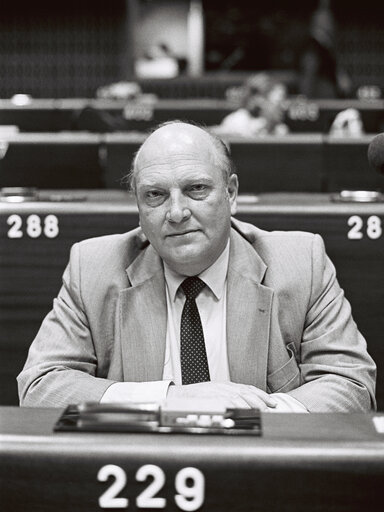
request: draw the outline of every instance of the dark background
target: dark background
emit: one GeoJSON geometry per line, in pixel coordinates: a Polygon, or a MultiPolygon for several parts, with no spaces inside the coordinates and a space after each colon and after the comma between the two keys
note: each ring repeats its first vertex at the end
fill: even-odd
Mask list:
{"type": "MultiPolygon", "coordinates": [[[[56,2],[41,0],[11,2],[7,0],[2,7],[0,19],[0,97],[7,98],[18,92],[28,93],[35,97],[93,97],[98,86],[124,79],[130,79],[129,35],[128,30],[130,11],[130,0],[115,0],[108,2],[97,0],[56,2]]],[[[205,67],[207,72],[259,70],[264,69],[297,70],[301,53],[308,37],[310,18],[318,4],[318,0],[270,0],[266,2],[252,2],[244,0],[202,0],[205,16],[205,67]]],[[[384,4],[373,0],[354,2],[343,0],[334,0],[329,3],[337,24],[336,47],[338,61],[350,76],[355,90],[361,84],[384,85],[384,32],[382,28],[384,17],[384,4]]],[[[140,0],[147,9],[158,0],[140,0]]]]}

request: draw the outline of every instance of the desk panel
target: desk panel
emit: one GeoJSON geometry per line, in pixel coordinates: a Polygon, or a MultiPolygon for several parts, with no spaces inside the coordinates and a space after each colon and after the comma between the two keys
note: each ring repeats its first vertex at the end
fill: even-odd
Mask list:
{"type": "Polygon", "coordinates": [[[284,137],[265,137],[254,140],[229,140],[232,156],[236,166],[239,177],[240,189],[243,193],[280,192],[321,192],[325,186],[322,153],[322,139],[320,135],[312,134],[308,136],[302,135],[292,135],[288,138],[284,137]]]}
{"type": "MultiPolygon", "coordinates": [[[[318,134],[291,134],[285,137],[269,136],[251,139],[227,138],[239,176],[241,189],[244,193],[281,192],[328,192],[343,189],[368,189],[375,190],[384,188],[384,177],[370,169],[367,159],[367,148],[374,135],[350,139],[336,139],[318,134]]],[[[129,171],[135,154],[146,137],[144,132],[123,132],[99,135],[84,132],[78,133],[27,133],[4,137],[0,141],[0,187],[11,186],[33,186],[41,188],[95,188],[122,189],[121,179],[129,171]]]]}
{"type": "Polygon", "coordinates": [[[30,186],[44,189],[49,188],[104,188],[102,141],[100,136],[88,133],[55,133],[27,133],[6,137],[0,137],[1,154],[0,159],[0,187],[30,186]]]}
{"type": "MultiPolygon", "coordinates": [[[[367,157],[368,146],[374,136],[370,134],[359,137],[341,139],[318,134],[291,134],[284,137],[267,136],[256,138],[248,138],[224,137],[229,146],[239,176],[240,190],[245,193],[284,192],[337,192],[344,189],[367,190],[384,190],[384,177],[370,168],[367,157]]],[[[105,135],[105,139],[107,155],[106,160],[105,182],[107,188],[116,188],[127,171],[128,166],[144,139],[144,135],[139,133],[117,133],[105,135]]]]}
{"type": "MultiPolygon", "coordinates": [[[[96,118],[106,113],[118,120],[115,124],[120,126],[122,130],[147,130],[161,122],[173,119],[185,119],[210,126],[220,124],[224,117],[235,109],[234,104],[224,99],[212,98],[174,98],[146,99],[145,94],[142,101],[135,101],[75,98],[71,99],[32,99],[28,105],[17,106],[10,100],[0,100],[0,125],[17,125],[22,132],[78,130],[100,131],[100,121],[96,118]],[[87,108],[91,109],[97,116],[80,115],[87,108]]],[[[337,113],[348,108],[354,108],[360,111],[365,132],[376,133],[384,130],[384,101],[380,100],[330,99],[307,100],[300,96],[290,98],[286,103],[285,122],[293,133],[308,132],[316,132],[327,133],[337,113]]],[[[114,126],[112,121],[110,128],[114,126]]]]}
{"type": "MultiPolygon", "coordinates": [[[[291,135],[287,137],[277,137],[269,136],[251,139],[227,138],[239,178],[242,193],[252,192],[256,193],[265,192],[291,191],[306,192],[319,192],[325,187],[324,180],[325,173],[322,159],[323,137],[319,134],[312,134],[308,135],[291,135]]],[[[130,134],[118,133],[105,135],[107,155],[106,184],[107,188],[117,188],[116,184],[121,183],[121,179],[127,172],[128,167],[144,138],[141,134],[130,134]]],[[[362,152],[366,161],[365,148],[362,152]]]]}
{"type": "Polygon", "coordinates": [[[384,481],[384,451],[383,436],[375,431],[371,415],[292,415],[262,414],[263,437],[244,436],[191,435],[52,433],[53,424],[62,410],[0,408],[0,415],[3,419],[0,431],[0,502],[4,512],[48,510],[63,511],[94,511],[100,509],[100,499],[115,481],[121,485],[112,495],[119,498],[119,509],[138,510],[146,508],[138,498],[149,485],[152,478],[139,483],[138,472],[143,467],[163,477],[155,496],[160,499],[154,508],[172,511],[199,510],[203,511],[237,512],[249,510],[262,512],[293,511],[298,512],[317,511],[349,512],[376,511],[381,505],[381,494],[384,481]],[[183,477],[186,473],[193,476],[186,484],[195,500],[175,499],[175,495],[184,495],[185,489],[183,477]],[[109,466],[110,474],[108,481],[99,481],[100,469],[109,466]]]}
{"type": "MultiPolygon", "coordinates": [[[[135,202],[124,193],[115,191],[104,192],[100,191],[83,194],[86,200],[59,202],[44,201],[17,205],[0,204],[0,281],[2,285],[0,295],[0,404],[17,404],[15,377],[21,369],[26,357],[27,350],[44,316],[49,310],[61,284],[61,276],[68,258],[69,248],[74,242],[90,237],[113,233],[124,232],[137,226],[138,218],[135,202]]],[[[369,350],[380,368],[384,368],[384,347],[382,335],[384,331],[384,317],[382,313],[384,301],[384,237],[382,231],[384,219],[384,203],[351,205],[332,203],[327,195],[317,194],[261,194],[257,203],[240,203],[237,218],[256,224],[263,229],[301,230],[319,233],[325,240],[327,250],[336,267],[340,283],[352,305],[354,316],[360,329],[367,339],[369,350]]],[[[384,408],[384,379],[380,370],[377,393],[380,408],[384,408]]]]}
{"type": "Polygon", "coordinates": [[[384,177],[369,166],[367,154],[369,145],[373,137],[372,135],[366,135],[356,138],[344,138],[325,136],[322,151],[326,188],[326,192],[336,192],[345,189],[362,190],[366,189],[373,190],[380,190],[384,188],[384,177]]]}

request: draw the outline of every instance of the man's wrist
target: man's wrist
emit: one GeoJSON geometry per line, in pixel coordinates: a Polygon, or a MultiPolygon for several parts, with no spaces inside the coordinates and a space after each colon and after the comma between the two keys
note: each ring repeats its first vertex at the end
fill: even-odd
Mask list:
{"type": "Polygon", "coordinates": [[[166,381],[133,382],[117,382],[108,387],[108,388],[102,397],[99,403],[126,402],[154,402],[159,403],[164,401],[167,396],[168,389],[172,381],[166,381]]]}

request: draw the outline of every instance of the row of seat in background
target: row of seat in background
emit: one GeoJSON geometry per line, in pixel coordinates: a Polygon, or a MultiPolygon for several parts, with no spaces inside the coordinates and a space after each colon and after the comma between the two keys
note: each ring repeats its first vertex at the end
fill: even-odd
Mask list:
{"type": "MultiPolygon", "coordinates": [[[[306,133],[281,136],[266,136],[252,139],[227,137],[239,175],[242,192],[251,193],[282,191],[317,192],[336,192],[342,189],[363,189],[378,190],[383,188],[384,178],[370,168],[367,158],[367,148],[374,134],[367,134],[359,137],[341,138],[328,135],[306,133]]],[[[0,133],[0,187],[31,186],[42,188],[95,188],[122,189],[121,179],[129,170],[133,156],[147,135],[143,132],[125,132],[101,134],[78,132],[38,133],[0,133]]]]}
{"type": "MultiPolygon", "coordinates": [[[[0,99],[0,125],[14,125],[22,132],[51,132],[75,130],[86,130],[94,132],[104,132],[114,130],[147,130],[160,123],[172,119],[184,119],[210,126],[220,124],[225,117],[237,107],[234,102],[217,98],[205,98],[159,99],[149,94],[134,100],[102,99],[76,99],[72,98],[54,99],[32,99],[25,95],[15,95],[14,99],[0,99]]],[[[359,112],[365,132],[370,133],[384,131],[384,100],[338,99],[319,99],[313,100],[298,96],[285,100],[284,121],[292,133],[315,132],[328,133],[332,123],[338,113],[353,108],[359,112]]]]}

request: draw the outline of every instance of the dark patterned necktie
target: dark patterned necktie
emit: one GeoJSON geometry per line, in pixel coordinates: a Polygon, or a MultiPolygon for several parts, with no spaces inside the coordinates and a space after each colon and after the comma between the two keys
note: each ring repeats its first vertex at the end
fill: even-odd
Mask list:
{"type": "Polygon", "coordinates": [[[198,309],[195,300],[206,284],[197,277],[193,276],[186,279],[180,285],[184,292],[186,299],[183,309],[181,318],[180,341],[180,352],[182,381],[182,385],[209,381],[210,377],[202,326],[198,309]]]}

